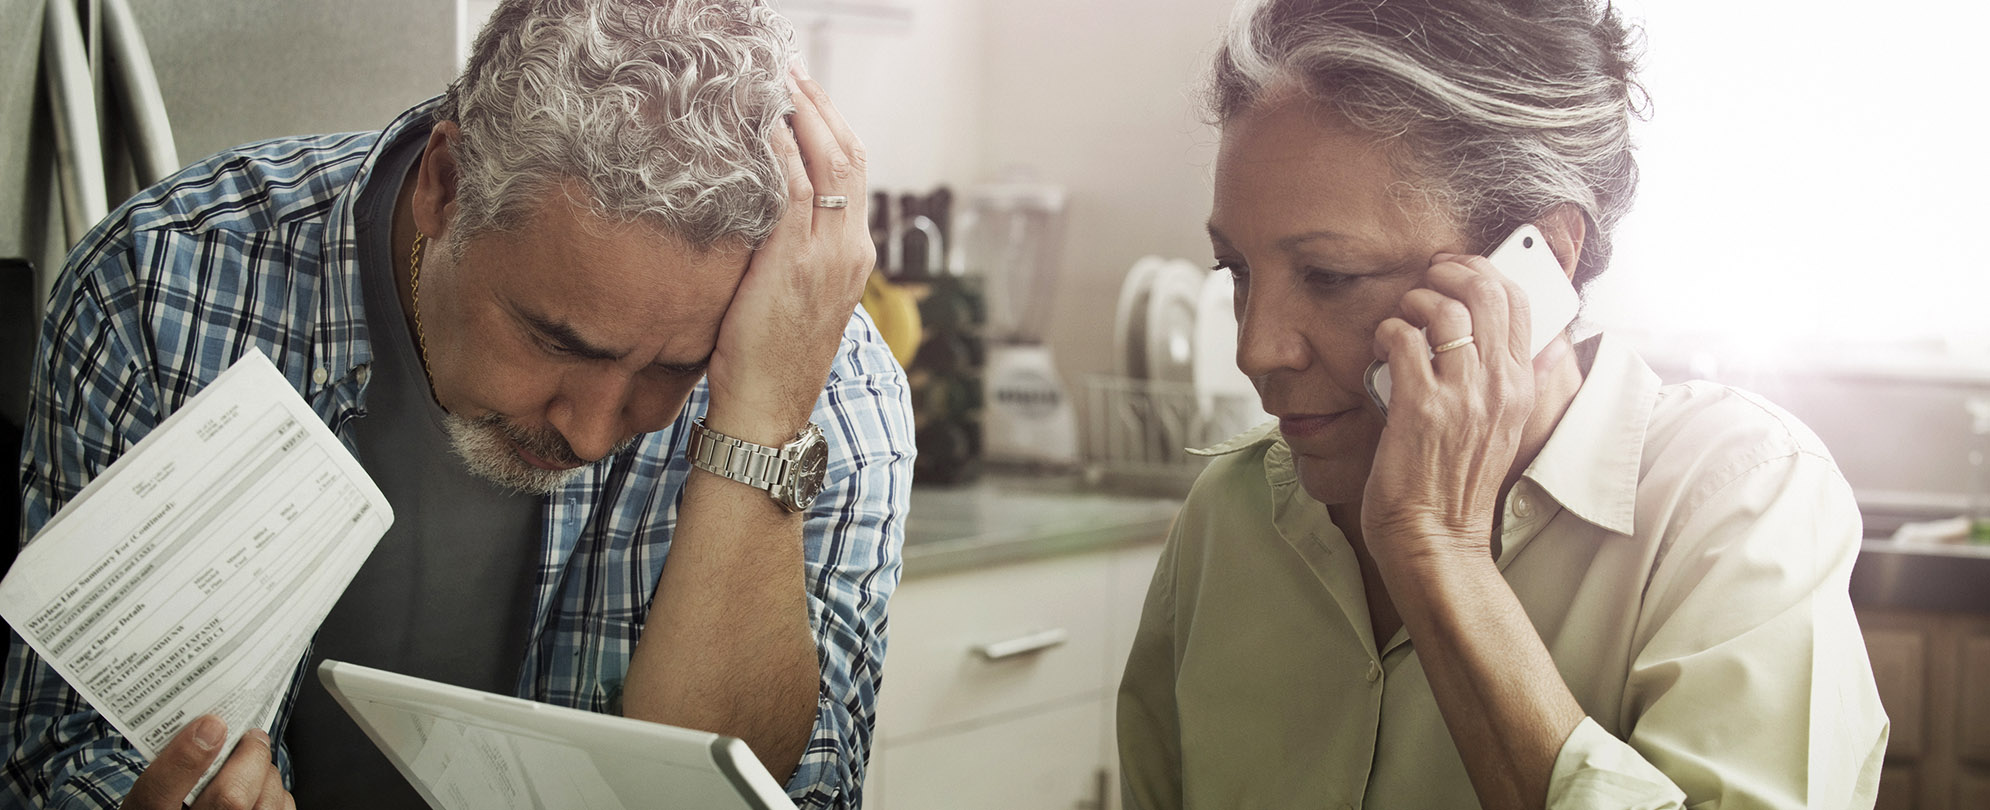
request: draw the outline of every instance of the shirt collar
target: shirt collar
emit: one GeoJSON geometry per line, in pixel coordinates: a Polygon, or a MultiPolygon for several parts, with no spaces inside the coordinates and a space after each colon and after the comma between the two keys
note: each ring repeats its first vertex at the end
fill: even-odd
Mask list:
{"type": "Polygon", "coordinates": [[[1259,425],[1241,432],[1215,445],[1205,448],[1190,448],[1186,451],[1192,455],[1208,457],[1232,454],[1270,442],[1279,440],[1278,423],[1274,420],[1269,420],[1259,425]]]}
{"type": "Polygon", "coordinates": [[[1340,541],[1340,532],[1332,523],[1327,509],[1309,496],[1299,484],[1296,468],[1290,449],[1280,433],[1278,423],[1274,420],[1242,432],[1212,447],[1187,451],[1198,456],[1216,456],[1262,450],[1264,475],[1270,492],[1273,525],[1292,544],[1319,544],[1330,553],[1341,546],[1328,540],[1340,541]]]}
{"type": "Polygon", "coordinates": [[[1577,347],[1578,357],[1589,361],[1583,384],[1541,451],[1522,474],[1567,511],[1607,531],[1628,536],[1633,532],[1637,489],[1647,427],[1662,384],[1658,376],[1624,343],[1599,334],[1577,347]]]}
{"type": "Polygon", "coordinates": [[[333,393],[340,409],[357,406],[365,375],[359,372],[372,362],[372,349],[365,331],[355,209],[360,195],[375,174],[383,155],[398,141],[427,132],[435,124],[435,113],[444,99],[438,95],[403,112],[377,136],[350,182],[334,199],[329,216],[330,234],[323,240],[327,287],[321,306],[313,366],[330,372],[323,381],[313,379],[308,388],[312,397],[333,393]]]}
{"type": "MultiPolygon", "coordinates": [[[[1588,367],[1583,383],[1542,450],[1522,474],[1566,510],[1585,521],[1616,534],[1630,535],[1633,530],[1636,496],[1646,430],[1661,384],[1659,377],[1622,342],[1599,335],[1585,341],[1575,350],[1588,367]]],[[[1268,422],[1209,448],[1189,451],[1197,455],[1216,456],[1265,447],[1264,468],[1281,520],[1290,520],[1288,509],[1300,489],[1290,451],[1280,436],[1276,422],[1268,422]]],[[[1318,517],[1307,512],[1305,519],[1310,525],[1318,517]]]]}

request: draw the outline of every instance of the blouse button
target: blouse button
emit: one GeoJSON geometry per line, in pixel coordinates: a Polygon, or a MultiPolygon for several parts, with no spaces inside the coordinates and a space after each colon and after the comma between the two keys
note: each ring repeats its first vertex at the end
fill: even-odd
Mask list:
{"type": "Polygon", "coordinates": [[[1366,680],[1371,683],[1377,681],[1381,675],[1379,664],[1371,660],[1371,664],[1365,675],[1366,680]]]}
{"type": "Polygon", "coordinates": [[[329,377],[329,373],[324,367],[318,367],[313,372],[312,377],[315,383],[322,385],[328,381],[329,377]]]}

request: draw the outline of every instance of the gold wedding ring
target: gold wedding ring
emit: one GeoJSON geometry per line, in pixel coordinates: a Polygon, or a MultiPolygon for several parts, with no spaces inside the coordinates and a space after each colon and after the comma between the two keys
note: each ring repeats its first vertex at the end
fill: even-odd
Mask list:
{"type": "Polygon", "coordinates": [[[1432,348],[1431,352],[1434,355],[1471,345],[1474,341],[1474,336],[1467,335],[1456,339],[1445,342],[1432,348]]]}
{"type": "Polygon", "coordinates": [[[836,209],[840,209],[847,208],[849,204],[849,198],[844,195],[822,195],[815,198],[815,206],[819,208],[836,209]]]}

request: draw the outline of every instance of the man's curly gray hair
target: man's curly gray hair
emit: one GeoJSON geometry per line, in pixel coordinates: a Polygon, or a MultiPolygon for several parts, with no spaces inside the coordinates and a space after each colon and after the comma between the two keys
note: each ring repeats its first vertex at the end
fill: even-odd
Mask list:
{"type": "Polygon", "coordinates": [[[1614,9],[1591,0],[1261,0],[1240,4],[1215,63],[1207,95],[1217,125],[1248,109],[1267,92],[1294,81],[1359,127],[1391,141],[1400,164],[1416,178],[1420,190],[1485,247],[1520,223],[1533,221],[1564,202],[1578,205],[1590,223],[1574,280],[1579,289],[1608,266],[1614,227],[1631,206],[1638,177],[1629,129],[1644,100],[1635,78],[1635,33],[1614,9]]]}
{"type": "Polygon", "coordinates": [[[785,209],[785,171],[769,140],[793,108],[786,81],[793,30],[764,0],[505,0],[479,34],[464,72],[450,87],[437,117],[460,124],[462,135],[453,152],[458,163],[458,214],[451,226],[459,237],[515,227],[564,182],[577,181],[591,199],[575,201],[610,221],[655,223],[700,250],[737,238],[756,249],[768,238],[785,209]]]}

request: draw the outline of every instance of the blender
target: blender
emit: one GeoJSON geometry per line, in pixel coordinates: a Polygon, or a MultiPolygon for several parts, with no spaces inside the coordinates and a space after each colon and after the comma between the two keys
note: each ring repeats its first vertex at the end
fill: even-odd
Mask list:
{"type": "Polygon", "coordinates": [[[1064,228],[1066,195],[1062,188],[1045,184],[1017,182],[974,187],[963,193],[958,211],[951,266],[958,272],[983,278],[988,307],[983,420],[984,457],[992,462],[1049,467],[1072,467],[1079,461],[1075,409],[1058,373],[1051,348],[1045,343],[1064,228]]]}

